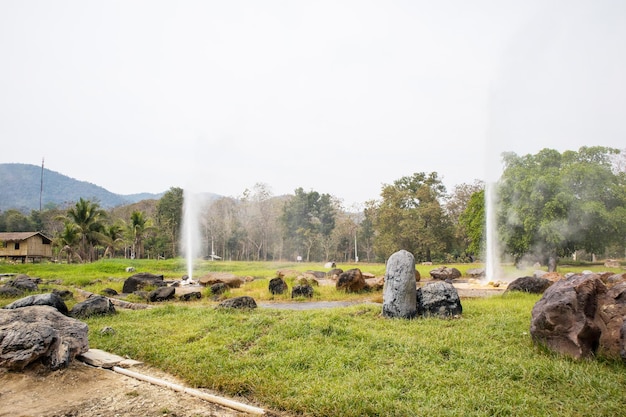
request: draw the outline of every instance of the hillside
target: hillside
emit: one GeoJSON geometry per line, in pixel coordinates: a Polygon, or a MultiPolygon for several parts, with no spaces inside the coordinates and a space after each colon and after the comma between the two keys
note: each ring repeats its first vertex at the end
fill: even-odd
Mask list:
{"type": "MultiPolygon", "coordinates": [[[[100,206],[106,209],[122,205],[134,203],[146,199],[159,199],[164,193],[157,194],[143,193],[128,195],[115,194],[101,187],[91,183],[77,180],[49,169],[44,169],[42,203],[43,207],[55,206],[64,207],[73,204],[81,198],[99,202],[100,206]]],[[[36,165],[13,163],[2,163],[0,167],[0,211],[11,209],[17,209],[24,212],[28,212],[39,209],[40,203],[41,175],[41,167],[36,165]]]]}

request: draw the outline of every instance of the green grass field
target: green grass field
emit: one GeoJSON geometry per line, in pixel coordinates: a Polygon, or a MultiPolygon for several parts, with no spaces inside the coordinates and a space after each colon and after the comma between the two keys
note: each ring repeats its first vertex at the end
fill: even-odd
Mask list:
{"type": "MultiPolygon", "coordinates": [[[[382,318],[380,304],[363,304],[333,309],[298,311],[261,308],[250,311],[226,311],[215,308],[215,303],[205,300],[184,305],[172,303],[141,311],[119,311],[117,315],[88,319],[90,346],[140,360],[182,378],[193,386],[210,388],[231,396],[239,397],[265,408],[291,415],[322,416],[622,416],[626,409],[626,365],[601,358],[577,361],[554,354],[534,345],[529,335],[530,311],[540,296],[516,293],[479,299],[463,299],[463,317],[449,320],[433,319],[400,320],[382,318]],[[100,334],[104,326],[115,328],[116,334],[100,334]]],[[[128,262],[115,260],[86,265],[0,265],[0,273],[19,272],[47,279],[61,280],[64,286],[90,288],[121,284],[128,262]]],[[[256,281],[232,292],[232,296],[251,292],[260,295],[278,268],[324,270],[317,264],[207,263],[198,270],[220,270],[257,277],[256,281]]],[[[135,261],[137,270],[163,274],[167,277],[178,278],[184,274],[183,266],[174,261],[135,261]]],[[[364,271],[384,275],[384,265],[359,265],[364,271]]],[[[332,299],[330,287],[315,294],[318,300],[332,299]]],[[[419,267],[423,277],[434,266],[419,267]]],[[[334,299],[347,299],[340,292],[334,299]]],[[[3,305],[11,300],[0,300],[3,305]]]]}

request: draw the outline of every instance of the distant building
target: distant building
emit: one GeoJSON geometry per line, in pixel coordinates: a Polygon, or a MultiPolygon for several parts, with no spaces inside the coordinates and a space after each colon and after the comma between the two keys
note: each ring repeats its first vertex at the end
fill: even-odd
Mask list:
{"type": "Polygon", "coordinates": [[[29,260],[34,261],[52,257],[52,243],[51,239],[39,232],[0,232],[0,258],[4,258],[12,260],[20,260],[23,264],[29,260]]]}

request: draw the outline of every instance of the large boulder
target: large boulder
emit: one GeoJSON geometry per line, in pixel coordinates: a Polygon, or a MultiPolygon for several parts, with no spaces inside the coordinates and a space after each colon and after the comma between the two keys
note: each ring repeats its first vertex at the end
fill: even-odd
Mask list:
{"type": "Polygon", "coordinates": [[[336,283],[336,289],[351,293],[359,292],[368,288],[367,284],[362,274],[360,269],[355,268],[346,271],[340,274],[338,279],[336,283]]]}
{"type": "Polygon", "coordinates": [[[63,314],[66,315],[68,314],[68,309],[65,303],[61,297],[55,293],[48,293],[44,294],[39,294],[28,296],[13,302],[4,307],[6,309],[13,309],[26,307],[33,306],[41,306],[45,305],[50,306],[56,309],[63,314]]]}
{"type": "Polygon", "coordinates": [[[277,295],[285,293],[288,289],[288,287],[286,283],[283,278],[279,277],[275,277],[277,278],[270,279],[268,287],[269,291],[272,295],[277,295]]]}
{"type": "Polygon", "coordinates": [[[409,252],[405,250],[401,250],[391,255],[387,263],[383,293],[383,305],[382,312],[383,316],[393,318],[411,318],[415,317],[417,311],[416,304],[416,287],[415,260],[413,255],[409,252]]]}
{"type": "Polygon", "coordinates": [[[148,273],[138,273],[126,279],[123,285],[122,293],[126,294],[135,293],[133,292],[142,290],[147,287],[159,287],[168,285],[164,281],[163,275],[159,275],[148,273]]]}
{"type": "Polygon", "coordinates": [[[98,315],[106,315],[115,314],[116,312],[114,305],[108,298],[97,295],[92,295],[85,300],[76,304],[70,311],[70,316],[78,318],[85,318],[98,315]]]}
{"type": "Polygon", "coordinates": [[[575,275],[552,284],[545,292],[543,296],[535,305],[532,310],[530,331],[533,341],[555,351],[568,355],[575,358],[590,357],[598,350],[602,330],[595,321],[600,299],[608,290],[597,275],[575,275]]]}
{"type": "Polygon", "coordinates": [[[246,309],[252,309],[257,308],[257,304],[253,298],[249,296],[241,296],[225,300],[218,305],[219,308],[246,309]]]}
{"type": "Polygon", "coordinates": [[[51,370],[67,367],[76,356],[87,352],[89,348],[87,335],[88,331],[88,325],[76,319],[64,315],[54,308],[49,306],[32,306],[21,308],[0,310],[0,367],[12,370],[22,370],[30,365],[39,363],[51,370]]]}
{"type": "Polygon", "coordinates": [[[440,281],[430,283],[416,290],[416,295],[417,315],[427,317],[431,316],[445,318],[457,316],[462,313],[462,305],[457,290],[451,283],[440,281]]]}
{"type": "Polygon", "coordinates": [[[450,280],[460,278],[461,274],[459,270],[453,267],[441,266],[430,271],[430,274],[433,279],[444,280],[450,280]]]}
{"type": "Polygon", "coordinates": [[[531,293],[537,294],[541,294],[545,292],[545,290],[553,284],[553,281],[542,277],[527,276],[518,278],[511,282],[508,286],[506,292],[515,291],[531,293]]]}

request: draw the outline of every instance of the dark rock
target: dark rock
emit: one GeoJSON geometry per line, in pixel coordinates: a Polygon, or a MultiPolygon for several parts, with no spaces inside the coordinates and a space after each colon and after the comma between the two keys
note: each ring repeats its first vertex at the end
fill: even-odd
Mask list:
{"type": "Polygon", "coordinates": [[[334,268],[327,272],[327,277],[331,279],[338,279],[339,275],[344,272],[343,269],[339,268],[334,268]]]}
{"type": "Polygon", "coordinates": [[[38,294],[29,296],[15,301],[4,307],[6,309],[14,309],[27,307],[34,306],[49,306],[54,308],[66,316],[68,313],[68,309],[65,303],[61,297],[54,293],[47,293],[45,294],[38,294]]]}
{"type": "Polygon", "coordinates": [[[303,285],[297,285],[292,288],[291,298],[303,297],[308,298],[312,298],[314,293],[314,288],[310,285],[307,284],[303,285]]]}
{"type": "Polygon", "coordinates": [[[461,277],[461,272],[457,269],[452,267],[442,266],[443,267],[436,268],[430,271],[430,274],[433,279],[443,280],[450,279],[456,279],[461,277]]]}
{"type": "Polygon", "coordinates": [[[346,271],[340,274],[336,284],[336,289],[339,290],[344,290],[342,291],[353,293],[368,289],[368,287],[362,274],[360,269],[357,268],[346,271]]]}
{"type": "Polygon", "coordinates": [[[51,292],[57,295],[62,299],[64,300],[68,300],[73,298],[73,294],[71,291],[67,290],[61,290],[55,289],[51,292]]]}
{"type": "Polygon", "coordinates": [[[115,290],[111,288],[106,288],[101,291],[102,296],[103,295],[109,297],[113,297],[118,295],[118,292],[115,290]]]}
{"type": "Polygon", "coordinates": [[[6,285],[0,287],[0,298],[13,298],[22,296],[24,294],[24,290],[6,285]]]}
{"type": "Polygon", "coordinates": [[[16,288],[26,291],[38,291],[38,284],[41,280],[37,278],[32,278],[24,274],[20,274],[10,281],[9,281],[7,285],[16,288]]]}
{"type": "Polygon", "coordinates": [[[545,292],[545,290],[553,284],[553,282],[545,278],[530,276],[522,277],[516,279],[509,284],[506,292],[517,291],[537,294],[541,294],[545,292]]]}
{"type": "Polygon", "coordinates": [[[445,318],[456,316],[462,314],[462,305],[456,288],[450,283],[438,281],[430,283],[423,287],[417,289],[416,294],[417,315],[422,316],[433,316],[445,318]]]}
{"type": "Polygon", "coordinates": [[[242,297],[237,297],[226,300],[220,303],[217,307],[223,308],[246,309],[252,309],[257,308],[257,304],[253,298],[248,296],[240,296],[242,297]]]}
{"type": "Polygon", "coordinates": [[[201,299],[202,296],[200,292],[196,291],[191,292],[182,294],[179,296],[179,300],[184,301],[188,301],[201,299]]]}
{"type": "Polygon", "coordinates": [[[169,300],[174,299],[175,295],[175,287],[161,287],[151,291],[148,295],[148,301],[153,302],[160,302],[169,300]]]}
{"type": "Polygon", "coordinates": [[[272,279],[269,282],[268,288],[271,294],[275,295],[284,293],[288,290],[288,286],[285,281],[281,278],[277,277],[272,279]]]}
{"type": "Polygon", "coordinates": [[[163,275],[157,275],[149,273],[139,273],[132,276],[125,280],[122,291],[124,294],[132,293],[150,286],[159,287],[167,285],[165,284],[163,275]]]}
{"type": "Polygon", "coordinates": [[[552,350],[575,358],[590,357],[599,349],[601,330],[594,320],[598,307],[599,297],[606,293],[607,289],[598,276],[590,275],[575,275],[557,282],[550,286],[532,309],[530,333],[534,342],[545,346],[552,350]]]}
{"type": "Polygon", "coordinates": [[[210,290],[212,295],[220,295],[226,292],[229,288],[227,284],[223,283],[219,282],[221,283],[216,283],[210,286],[210,290]]]}
{"type": "Polygon", "coordinates": [[[51,370],[67,367],[76,356],[85,353],[89,348],[87,335],[88,331],[87,324],[64,315],[54,308],[49,306],[33,306],[9,310],[5,309],[0,310],[0,367],[16,371],[22,370],[31,365],[39,363],[51,370]]]}
{"type": "Polygon", "coordinates": [[[413,255],[409,252],[405,250],[401,250],[391,255],[387,263],[384,282],[382,315],[386,317],[412,319],[416,314],[416,291],[415,260],[413,255]]]}
{"type": "Polygon", "coordinates": [[[109,299],[105,297],[97,295],[93,295],[85,300],[77,304],[71,309],[70,314],[72,317],[81,318],[85,318],[97,315],[107,315],[116,313],[115,307],[109,299]]]}

